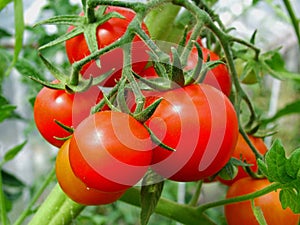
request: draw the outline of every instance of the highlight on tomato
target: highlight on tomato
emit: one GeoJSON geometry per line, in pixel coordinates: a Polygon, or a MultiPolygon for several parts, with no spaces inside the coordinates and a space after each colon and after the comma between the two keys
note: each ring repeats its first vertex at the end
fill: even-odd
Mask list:
{"type": "Polygon", "coordinates": [[[70,142],[69,155],[71,167],[75,175],[90,188],[94,188],[106,192],[116,192],[125,190],[137,184],[147,171],[151,162],[152,156],[152,141],[149,133],[143,125],[131,116],[125,113],[114,111],[102,111],[91,115],[80,123],[74,132],[70,142]]]}
{"type": "Polygon", "coordinates": [[[87,205],[99,205],[108,204],[112,203],[116,201],[123,195],[125,191],[115,192],[105,192],[92,188],[90,188],[83,183],[80,179],[75,176],[71,168],[69,160],[69,149],[70,139],[68,139],[61,147],[58,152],[56,159],[56,168],[55,166],[57,180],[61,188],[68,197],[74,201],[80,204],[87,205]]]}
{"type": "MultiPolygon", "coordinates": [[[[299,214],[294,214],[289,208],[283,209],[279,197],[279,190],[264,195],[254,199],[254,205],[262,210],[265,219],[267,224],[274,225],[298,225],[299,219],[299,214]]],[[[228,225],[239,225],[243,224],[252,225],[259,225],[253,213],[250,200],[244,201],[226,205],[224,207],[225,215],[228,225]]],[[[251,193],[262,189],[271,184],[267,179],[254,179],[250,177],[246,177],[237,181],[230,186],[227,193],[226,198],[231,198],[251,193]]]]}
{"type": "Polygon", "coordinates": [[[64,90],[51,89],[47,87],[43,87],[37,95],[34,104],[33,113],[34,111],[34,119],[36,126],[38,130],[45,140],[56,147],[60,147],[65,141],[57,138],[64,138],[70,136],[70,133],[63,128],[55,122],[56,120],[62,124],[71,128],[75,128],[83,119],[90,115],[90,111],[92,107],[98,103],[103,97],[103,94],[98,87],[93,86],[86,91],[81,93],[72,94],[68,93],[64,90]]]}
{"type": "MultiPolygon", "coordinates": [[[[133,10],[126,8],[112,6],[108,6],[106,9],[105,14],[113,12],[117,12],[125,18],[120,18],[114,17],[105,22],[97,27],[96,36],[99,50],[113,43],[123,36],[126,31],[129,24],[135,16],[135,12],[133,10]]],[[[100,68],[94,60],[88,63],[82,68],[81,73],[84,77],[88,78],[91,76],[96,77],[108,72],[109,71],[114,68],[115,70],[112,75],[111,75],[102,82],[101,85],[111,87],[115,85],[117,80],[121,77],[123,62],[123,52],[121,48],[116,48],[100,56],[100,61],[101,65],[100,68]]],[[[66,41],[66,53],[71,64],[82,59],[91,54],[84,36],[82,33],[66,41]]],[[[148,49],[145,43],[137,36],[135,36],[132,43],[127,43],[130,44],[132,49],[132,54],[131,58],[133,70],[138,73],[144,68],[147,63],[149,56],[147,52],[148,49]]],[[[142,29],[149,35],[148,29],[143,22],[142,29]]],[[[75,27],[71,26],[68,30],[69,33],[75,27]]]]}
{"type": "MultiPolygon", "coordinates": [[[[251,164],[250,168],[253,172],[257,172],[258,168],[256,159],[255,155],[241,134],[239,132],[238,140],[232,156],[233,157],[242,161],[243,161],[248,164],[251,164]]],[[[267,147],[264,142],[262,138],[256,137],[252,135],[248,135],[249,139],[258,151],[260,153],[263,155],[268,151],[267,147]]],[[[245,177],[249,176],[247,172],[245,171],[243,167],[239,166],[237,175],[231,180],[225,180],[219,177],[216,178],[222,183],[227,185],[231,185],[236,181],[244,177],[245,177]]]]}
{"type": "Polygon", "coordinates": [[[164,144],[174,149],[176,151],[170,151],[157,145],[153,150],[152,169],[162,176],[171,180],[180,181],[194,181],[206,178],[215,174],[227,163],[231,156],[237,141],[238,133],[238,123],[236,113],[233,106],[227,97],[220,91],[210,85],[202,84],[194,84],[179,88],[174,89],[164,92],[152,93],[152,96],[147,96],[153,101],[158,97],[162,97],[163,99],[155,111],[146,124],[160,141],[164,144]]]}

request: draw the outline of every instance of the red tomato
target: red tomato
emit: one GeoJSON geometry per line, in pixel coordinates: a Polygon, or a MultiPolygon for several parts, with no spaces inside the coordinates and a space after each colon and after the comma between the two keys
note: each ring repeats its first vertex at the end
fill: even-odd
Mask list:
{"type": "MultiPolygon", "coordinates": [[[[153,152],[152,168],[158,173],[164,177],[177,181],[194,181],[206,178],[213,175],[221,169],[229,160],[235,147],[238,135],[238,123],[236,113],[230,101],[222,92],[209,85],[201,84],[196,84],[156,94],[162,96],[164,100],[160,104],[154,113],[146,123],[158,138],[165,144],[177,150],[172,152],[160,147],[156,147],[153,152]]],[[[150,96],[153,100],[156,97],[150,96]]]]}
{"type": "MultiPolygon", "coordinates": [[[[235,149],[232,156],[233,157],[241,160],[253,165],[250,167],[252,171],[257,172],[258,168],[256,158],[254,154],[249,146],[246,142],[241,134],[239,134],[238,141],[235,149]]],[[[252,143],[260,153],[264,155],[267,151],[268,150],[262,139],[260,138],[255,137],[251,135],[247,135],[252,143]]],[[[230,180],[225,180],[218,177],[218,180],[222,183],[227,185],[231,185],[236,181],[244,177],[245,177],[249,176],[242,167],[238,167],[238,173],[236,177],[234,179],[230,180]]]]}
{"type": "Polygon", "coordinates": [[[56,120],[67,126],[71,127],[75,127],[86,117],[90,114],[91,107],[95,105],[103,96],[101,91],[96,87],[92,87],[87,91],[82,93],[70,94],[62,90],[57,90],[43,87],[36,97],[34,105],[34,118],[37,128],[43,137],[51,144],[59,148],[65,141],[56,139],[56,137],[62,138],[71,135],[69,133],[57,124],[55,123],[55,119],[56,120]]]}
{"type": "Polygon", "coordinates": [[[94,114],[85,119],[76,129],[71,139],[70,146],[70,163],[75,175],[81,179],[87,186],[103,191],[110,192],[122,191],[136,184],[144,175],[148,169],[151,162],[152,154],[152,142],[149,133],[143,125],[129,115],[124,113],[111,111],[103,111],[94,114]]]}
{"type": "MultiPolygon", "coordinates": [[[[231,78],[229,73],[225,65],[221,64],[208,71],[203,83],[211,85],[220,90],[227,96],[229,96],[231,91],[231,78]]],[[[187,66],[184,68],[187,70],[193,69],[196,65],[198,61],[198,53],[196,47],[192,48],[192,49],[188,59],[187,66]]],[[[201,47],[204,61],[208,61],[207,60],[208,55],[210,55],[210,61],[214,61],[219,60],[219,56],[210,50],[204,47],[201,47]]]]}
{"type": "MultiPolygon", "coordinates": [[[[298,225],[299,219],[299,215],[295,214],[288,208],[284,210],[281,205],[279,198],[279,190],[278,190],[254,199],[254,205],[260,207],[263,213],[266,220],[267,224],[272,225],[298,225]]],[[[250,225],[260,225],[256,220],[252,210],[250,201],[244,201],[242,202],[226,205],[225,206],[225,214],[228,225],[239,225],[243,224],[250,225]]],[[[254,179],[247,177],[239,180],[229,187],[226,198],[230,198],[254,192],[262,189],[271,184],[267,179],[254,179]]]]}
{"type": "Polygon", "coordinates": [[[109,204],[119,199],[125,191],[117,192],[104,192],[91,188],[87,187],[80,179],[75,176],[71,168],[69,160],[69,147],[70,139],[68,139],[62,146],[58,152],[56,160],[56,176],[59,184],[62,189],[66,194],[66,195],[74,201],[80,204],[88,205],[92,205],[109,204]]]}
{"type": "MultiPolygon", "coordinates": [[[[126,18],[112,18],[106,22],[98,26],[96,34],[99,49],[106,47],[114,42],[124,35],[129,24],[135,16],[135,12],[129,9],[120,7],[108,6],[105,13],[114,12],[114,10],[126,18]]],[[[115,68],[115,72],[103,82],[100,84],[111,87],[115,85],[115,80],[121,77],[123,62],[123,53],[121,48],[117,48],[100,56],[101,68],[98,67],[96,63],[92,61],[84,66],[81,72],[85,77],[98,76],[115,68]]],[[[90,54],[88,47],[83,34],[78,35],[66,41],[66,53],[71,64],[82,59],[90,54]]],[[[132,58],[133,70],[138,73],[143,69],[147,62],[149,57],[148,56],[146,44],[137,36],[133,39],[132,48],[132,58]]],[[[144,23],[142,27],[146,33],[149,33],[144,23]]],[[[74,27],[70,27],[68,31],[74,29],[74,27]]]]}

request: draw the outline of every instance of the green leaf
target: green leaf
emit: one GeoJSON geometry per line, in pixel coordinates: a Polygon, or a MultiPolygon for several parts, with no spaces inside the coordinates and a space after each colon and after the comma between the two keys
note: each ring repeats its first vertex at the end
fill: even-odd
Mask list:
{"type": "Polygon", "coordinates": [[[300,79],[300,75],[299,73],[295,73],[288,71],[285,67],[285,62],[284,60],[278,51],[279,50],[273,50],[275,51],[270,51],[263,54],[261,56],[260,61],[261,59],[263,69],[272,76],[278,79],[283,80],[290,79],[299,81],[300,79]]]}
{"type": "Polygon", "coordinates": [[[0,123],[4,121],[5,119],[13,117],[13,113],[16,108],[16,106],[12,105],[10,105],[8,101],[7,102],[6,98],[0,95],[0,123]]]}
{"type": "MultiPolygon", "coordinates": [[[[299,205],[300,199],[300,194],[296,192],[298,191],[295,189],[290,188],[286,189],[282,189],[280,192],[280,199],[283,209],[290,207],[294,213],[300,213],[300,203],[299,205]]],[[[300,185],[299,183],[298,185],[300,185]]]]}
{"type": "Polygon", "coordinates": [[[268,173],[268,179],[272,182],[277,181],[275,182],[279,182],[283,184],[293,181],[293,178],[289,176],[286,170],[287,164],[288,164],[288,160],[286,159],[284,147],[282,145],[281,141],[277,140],[276,140],[269,151],[266,153],[265,157],[265,161],[267,165],[268,173]]]}
{"type": "Polygon", "coordinates": [[[258,163],[259,168],[267,177],[271,182],[277,182],[282,184],[280,192],[280,199],[282,206],[284,209],[288,207],[295,213],[300,213],[300,148],[293,151],[288,159],[285,155],[285,151],[280,140],[276,140],[272,146],[265,156],[265,161],[259,160],[258,163]]]}
{"type": "Polygon", "coordinates": [[[0,38],[7,37],[11,37],[12,36],[9,32],[2,28],[0,28],[0,38]]]}
{"type": "Polygon", "coordinates": [[[1,172],[2,174],[3,184],[7,186],[14,187],[24,187],[25,185],[22,181],[12,174],[2,169],[1,172]]]}
{"type": "Polygon", "coordinates": [[[4,8],[10,3],[14,0],[1,0],[0,3],[0,11],[4,8]]]}
{"type": "Polygon", "coordinates": [[[141,225],[147,225],[150,218],[153,213],[160,198],[163,189],[164,183],[162,177],[151,170],[149,170],[147,174],[145,176],[142,182],[141,195],[141,213],[140,215],[141,225]]]}
{"type": "Polygon", "coordinates": [[[255,206],[254,201],[254,199],[251,200],[251,205],[253,213],[257,221],[260,225],[267,225],[267,223],[265,219],[262,211],[260,207],[259,206],[255,206]]]}
{"type": "Polygon", "coordinates": [[[1,162],[1,166],[2,165],[11,160],[22,150],[25,145],[26,145],[27,141],[24,141],[24,142],[14,147],[6,152],[1,162]]]}
{"type": "Polygon", "coordinates": [[[273,122],[278,119],[282,117],[287,115],[296,113],[300,113],[300,100],[293,102],[289,104],[288,104],[281,109],[276,112],[272,117],[265,119],[264,118],[261,122],[265,124],[272,122],[273,122]]]}

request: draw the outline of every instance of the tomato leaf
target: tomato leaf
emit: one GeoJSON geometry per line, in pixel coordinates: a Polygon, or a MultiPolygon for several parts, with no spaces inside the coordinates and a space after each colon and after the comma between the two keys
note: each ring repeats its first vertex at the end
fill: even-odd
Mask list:
{"type": "Polygon", "coordinates": [[[267,177],[271,182],[279,182],[282,186],[280,193],[280,199],[282,206],[284,209],[288,207],[295,213],[300,213],[300,148],[293,151],[288,159],[285,155],[285,150],[280,140],[276,140],[268,152],[266,153],[264,163],[262,160],[258,160],[258,164],[260,169],[267,177]]]}
{"type": "Polygon", "coordinates": [[[264,53],[266,54],[261,55],[260,59],[262,63],[261,65],[262,65],[263,70],[270,74],[272,76],[278,79],[283,80],[290,79],[299,81],[300,79],[300,75],[299,73],[295,73],[288,71],[285,67],[285,62],[284,60],[278,51],[279,50],[273,50],[275,51],[271,51],[264,53]]]}
{"type": "Polygon", "coordinates": [[[25,141],[20,144],[12,148],[6,152],[0,164],[1,165],[2,165],[11,160],[22,150],[25,145],[26,145],[27,141],[25,141]]]}
{"type": "Polygon", "coordinates": [[[7,6],[7,5],[13,1],[14,0],[3,0],[1,1],[0,2],[0,11],[7,6]]]}
{"type": "Polygon", "coordinates": [[[163,189],[164,183],[164,182],[161,176],[150,170],[145,176],[142,182],[141,195],[141,213],[140,215],[141,225],[146,225],[148,222],[151,216],[154,211],[159,200],[163,189]]]}
{"type": "Polygon", "coordinates": [[[10,118],[13,116],[13,113],[16,108],[16,106],[9,104],[9,102],[4,97],[0,95],[0,123],[5,120],[5,119],[10,118]]]}
{"type": "Polygon", "coordinates": [[[267,225],[267,223],[265,219],[262,211],[260,207],[256,206],[255,207],[254,199],[251,200],[251,205],[253,213],[257,221],[260,225],[267,225]]]}
{"type": "Polygon", "coordinates": [[[293,102],[289,104],[288,104],[276,112],[272,117],[261,120],[262,123],[266,124],[272,122],[273,122],[278,119],[282,117],[287,115],[296,113],[300,113],[300,100],[293,102]]]}
{"type": "Polygon", "coordinates": [[[39,22],[34,25],[34,27],[46,24],[59,25],[72,25],[76,26],[81,24],[84,20],[85,19],[81,16],[73,15],[61,15],[59,16],[55,16],[45,20],[39,22]]]}

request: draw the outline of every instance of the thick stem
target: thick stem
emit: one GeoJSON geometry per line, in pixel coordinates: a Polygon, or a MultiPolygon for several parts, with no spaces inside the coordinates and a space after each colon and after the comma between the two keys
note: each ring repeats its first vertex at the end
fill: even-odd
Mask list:
{"type": "Polygon", "coordinates": [[[83,209],[85,206],[77,204],[68,198],[61,189],[58,183],[52,190],[46,199],[40,207],[32,219],[27,225],[40,225],[43,220],[43,224],[52,225],[72,224],[71,223],[83,209]]]}
{"type": "Polygon", "coordinates": [[[262,189],[255,192],[244,195],[239,196],[218,201],[205,204],[202,205],[197,208],[197,210],[199,213],[203,213],[207,209],[216,207],[228,204],[230,204],[238,202],[250,200],[264,195],[277,190],[278,189],[282,187],[282,184],[278,183],[272,183],[272,184],[262,189]]]}

